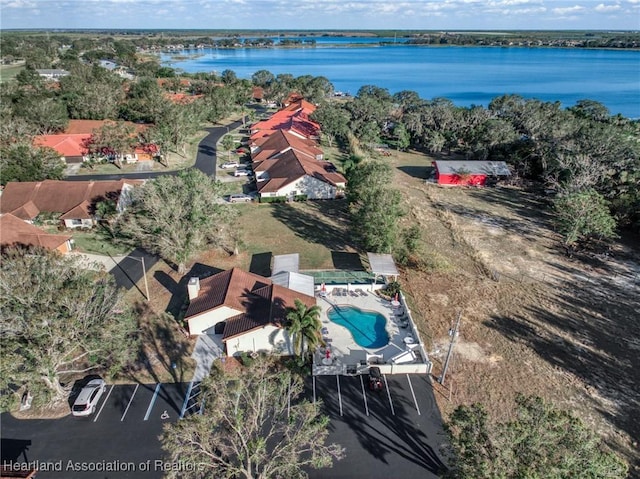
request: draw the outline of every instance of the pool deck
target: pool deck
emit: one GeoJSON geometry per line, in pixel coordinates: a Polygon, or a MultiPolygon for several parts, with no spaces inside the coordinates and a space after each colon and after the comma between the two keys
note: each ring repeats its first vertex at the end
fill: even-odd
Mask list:
{"type": "MultiPolygon", "coordinates": [[[[367,361],[370,354],[380,356],[380,363],[389,363],[391,359],[410,349],[420,348],[420,339],[411,322],[407,328],[400,328],[399,313],[406,311],[404,302],[398,307],[394,308],[391,303],[365,288],[356,289],[352,286],[347,294],[335,295],[335,289],[328,290],[326,296],[316,296],[318,305],[322,311],[321,316],[323,337],[330,351],[330,364],[326,357],[325,348],[321,348],[314,355],[313,375],[338,374],[358,374],[368,369],[367,361]],[[371,349],[360,346],[355,342],[351,333],[348,329],[329,320],[326,312],[335,305],[342,306],[353,306],[364,310],[378,312],[386,318],[386,329],[390,339],[388,344],[379,348],[371,349]],[[405,345],[405,339],[410,334],[416,341],[410,346],[405,345]]],[[[337,287],[345,292],[347,285],[343,288],[337,287]]]]}

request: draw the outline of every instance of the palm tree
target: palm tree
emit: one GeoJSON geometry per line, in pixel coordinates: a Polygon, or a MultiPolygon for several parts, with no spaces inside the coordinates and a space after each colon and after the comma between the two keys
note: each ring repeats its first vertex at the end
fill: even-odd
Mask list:
{"type": "Polygon", "coordinates": [[[306,351],[313,351],[319,346],[324,345],[321,334],[320,307],[316,305],[308,307],[299,299],[295,299],[295,308],[291,308],[287,315],[287,323],[286,328],[292,338],[295,355],[302,357],[306,351]]]}

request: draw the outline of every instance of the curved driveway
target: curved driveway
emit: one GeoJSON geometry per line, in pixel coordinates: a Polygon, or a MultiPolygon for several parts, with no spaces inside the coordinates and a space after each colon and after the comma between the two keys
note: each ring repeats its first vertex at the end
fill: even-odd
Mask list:
{"type": "MultiPolygon", "coordinates": [[[[206,128],[208,134],[199,144],[195,163],[193,167],[201,171],[206,174],[215,178],[217,157],[216,152],[216,145],[220,138],[229,132],[237,128],[242,124],[242,119],[226,125],[214,127],[206,128]]],[[[114,174],[75,175],[64,178],[70,181],[103,180],[140,179],[150,179],[165,175],[177,175],[182,170],[173,170],[171,171],[141,172],[114,174]]]]}

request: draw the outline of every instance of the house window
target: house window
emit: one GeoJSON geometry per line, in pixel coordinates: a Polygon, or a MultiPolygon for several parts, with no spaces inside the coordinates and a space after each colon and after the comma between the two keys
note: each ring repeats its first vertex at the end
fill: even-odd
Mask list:
{"type": "Polygon", "coordinates": [[[80,219],[72,219],[71,222],[72,225],[75,226],[81,226],[83,223],[84,222],[80,219]]]}

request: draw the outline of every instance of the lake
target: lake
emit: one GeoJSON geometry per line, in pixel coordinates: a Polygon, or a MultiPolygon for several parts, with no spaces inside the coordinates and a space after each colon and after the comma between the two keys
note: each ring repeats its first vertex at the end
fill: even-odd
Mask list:
{"type": "MultiPolygon", "coordinates": [[[[461,47],[455,46],[438,47],[398,45],[379,46],[366,38],[367,45],[342,46],[323,42],[330,40],[325,38],[314,47],[253,49],[210,49],[179,52],[183,55],[198,54],[195,58],[179,61],[171,61],[171,54],[162,54],[163,64],[189,72],[215,72],[219,74],[225,70],[232,70],[241,78],[250,78],[254,72],[264,69],[276,74],[324,76],[332,82],[336,90],[355,95],[362,85],[373,85],[388,89],[392,94],[406,89],[415,91],[424,99],[447,97],[459,106],[481,105],[487,106],[492,98],[505,94],[516,94],[545,101],[559,101],[564,107],[573,106],[579,99],[593,99],[607,106],[611,113],[640,119],[640,51],[597,50],[548,48],[461,47]]],[[[349,39],[356,43],[363,39],[349,39]]]]}

